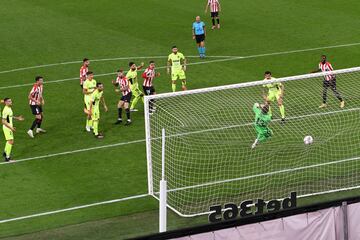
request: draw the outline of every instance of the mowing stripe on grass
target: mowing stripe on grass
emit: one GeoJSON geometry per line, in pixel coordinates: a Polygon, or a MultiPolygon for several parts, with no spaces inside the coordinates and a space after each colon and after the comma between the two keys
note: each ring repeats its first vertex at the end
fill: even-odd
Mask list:
{"type": "Polygon", "coordinates": [[[149,196],[149,194],[139,194],[141,195],[136,195],[128,197],[117,199],[100,202],[85,205],[77,206],[69,208],[61,209],[53,211],[46,212],[34,214],[32,215],[23,216],[9,219],[0,220],[0,224],[10,222],[16,221],[43,216],[51,215],[55,214],[60,213],[82,209],[97,206],[103,205],[120,202],[130,200],[142,198],[149,196]]]}
{"type": "MultiPolygon", "coordinates": [[[[101,149],[114,147],[127,145],[137,143],[141,143],[147,141],[144,139],[137,140],[126,142],[122,142],[118,143],[99,146],[95,147],[80,149],[69,151],[39,156],[27,158],[16,160],[16,162],[1,162],[0,165],[16,164],[17,163],[34,160],[41,159],[49,158],[59,156],[72,154],[84,152],[101,149]]],[[[193,134],[205,133],[208,132],[234,128],[239,127],[248,126],[252,126],[253,122],[247,123],[234,125],[208,129],[189,132],[175,134],[166,136],[168,138],[185,136],[193,134]]],[[[340,113],[344,113],[356,111],[360,111],[360,108],[352,108],[348,109],[334,111],[324,112],[310,114],[291,117],[287,118],[289,120],[296,120],[309,117],[323,116],[340,113]]],[[[152,140],[159,140],[162,138],[160,137],[156,138],[152,138],[152,140]]],[[[282,119],[274,119],[273,122],[280,121],[282,119]]]]}
{"type": "MultiPolygon", "coordinates": [[[[305,52],[328,49],[347,47],[355,46],[360,45],[360,42],[354,43],[328,46],[312,48],[295,50],[276,52],[271,53],[259,54],[244,56],[208,56],[208,58],[224,58],[226,59],[221,59],[191,63],[186,64],[188,65],[196,65],[213,63],[220,62],[233,61],[243,59],[247,59],[251,58],[271,56],[282,55],[305,52]]],[[[30,69],[35,68],[63,65],[75,63],[81,63],[81,61],[73,61],[71,62],[59,63],[28,67],[21,68],[3,71],[0,74],[9,72],[13,72],[30,69]]],[[[120,58],[113,58],[92,60],[93,62],[100,61],[107,61],[119,59],[154,58],[161,58],[167,56],[156,56],[152,57],[140,57],[126,58],[128,57],[120,58]]],[[[73,78],[61,79],[57,80],[49,81],[44,82],[47,84],[51,83],[55,83],[74,80],[79,80],[78,76],[73,78]]],[[[4,89],[21,87],[26,86],[33,86],[33,82],[28,84],[21,84],[8,86],[0,87],[0,89],[4,89]]],[[[117,73],[112,72],[110,73],[98,74],[93,76],[99,77],[111,75],[117,73]]],[[[166,66],[156,68],[159,69],[166,68],[166,66]]],[[[198,57],[196,56],[187,56],[190,57],[198,57]]]]}

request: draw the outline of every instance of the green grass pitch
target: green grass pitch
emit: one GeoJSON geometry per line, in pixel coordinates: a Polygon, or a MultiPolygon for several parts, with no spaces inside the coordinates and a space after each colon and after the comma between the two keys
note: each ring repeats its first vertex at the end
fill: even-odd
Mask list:
{"type": "MultiPolygon", "coordinates": [[[[312,48],[358,43],[360,40],[356,34],[360,21],[358,17],[359,2],[354,0],[344,3],[333,0],[326,3],[306,0],[295,2],[281,0],[267,1],[222,1],[221,29],[213,31],[209,29],[211,22],[208,15],[204,14],[205,2],[200,0],[176,1],[155,0],[117,1],[104,0],[76,1],[15,0],[2,2],[0,10],[1,47],[0,52],[0,97],[10,96],[14,102],[14,113],[24,115],[25,122],[14,122],[17,129],[13,151],[14,158],[19,160],[43,156],[48,156],[13,164],[0,165],[0,220],[13,218],[147,193],[147,177],[143,110],[132,114],[133,124],[129,127],[112,125],[116,118],[116,103],[119,97],[114,92],[110,81],[116,76],[111,74],[120,67],[126,69],[130,59],[137,62],[155,60],[158,67],[164,67],[172,45],[176,44],[181,52],[188,56],[198,55],[191,35],[191,25],[196,15],[200,15],[209,28],[206,44],[208,56],[252,56],[247,58],[221,62],[210,62],[218,58],[199,59],[190,57],[187,75],[189,89],[252,81],[262,79],[264,70],[271,70],[276,77],[304,74],[316,68],[321,54],[326,54],[336,69],[358,66],[360,58],[360,45],[327,48],[317,50],[312,48]],[[78,79],[80,63],[62,64],[5,72],[9,70],[54,63],[80,61],[85,57],[92,59],[124,58],[119,60],[91,61],[90,69],[96,74],[105,74],[94,78],[105,84],[105,97],[110,110],[107,114],[103,112],[100,127],[105,136],[101,142],[84,131],[85,119],[82,109],[83,103],[78,79]],[[31,139],[25,134],[33,119],[28,105],[27,96],[36,75],[43,75],[46,81],[62,80],[44,85],[45,115],[43,127],[49,132],[31,139]],[[77,151],[76,150],[101,147],[93,150],[77,151]],[[302,49],[314,49],[310,51],[293,51],[302,49]],[[263,55],[281,52],[288,53],[263,55]],[[69,152],[60,156],[55,154],[69,152]]],[[[0,224],[0,239],[114,239],[157,232],[157,201],[151,197],[144,198],[0,224]]],[[[169,229],[207,222],[205,218],[183,219],[170,212],[169,229]]],[[[160,68],[161,77],[154,81],[158,93],[171,92],[171,84],[165,70],[160,68]]],[[[346,193],[328,195],[315,199],[321,201],[357,194],[358,190],[346,193]]],[[[310,203],[304,199],[301,204],[310,203]]],[[[6,142],[2,139],[1,146],[6,142]]]]}

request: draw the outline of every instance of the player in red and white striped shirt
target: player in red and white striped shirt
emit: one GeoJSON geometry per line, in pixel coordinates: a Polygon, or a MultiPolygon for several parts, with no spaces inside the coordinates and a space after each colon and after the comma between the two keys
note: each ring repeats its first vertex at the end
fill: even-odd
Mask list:
{"type": "MultiPolygon", "coordinates": [[[[342,99],[341,94],[337,91],[336,86],[336,75],[334,74],[330,74],[325,76],[324,75],[323,86],[323,94],[322,99],[323,97],[323,102],[319,107],[319,108],[323,108],[327,107],[327,91],[330,86],[335,96],[340,102],[340,108],[344,108],[345,104],[344,100],[342,99]]],[[[322,55],[321,58],[318,69],[314,71],[313,72],[313,73],[318,72],[327,72],[332,71],[334,70],[330,62],[327,61],[325,55],[322,55]]]]}
{"type": "Polygon", "coordinates": [[[90,60],[86,58],[83,59],[83,64],[80,69],[80,85],[82,89],[83,85],[83,83],[86,79],[87,77],[86,73],[87,75],[89,64],[90,64],[90,60]]]}
{"type": "Polygon", "coordinates": [[[215,18],[217,21],[217,26],[218,30],[220,28],[220,24],[219,13],[221,10],[221,6],[219,2],[219,0],[207,0],[206,9],[205,8],[205,13],[207,13],[209,5],[210,7],[210,9],[212,21],[212,29],[214,29],[216,28],[215,23],[215,18]]]}
{"type": "Polygon", "coordinates": [[[122,96],[118,104],[118,118],[115,124],[119,124],[122,123],[122,109],[124,108],[126,113],[127,119],[127,123],[126,121],[125,125],[130,125],[131,123],[130,112],[130,108],[129,108],[132,95],[132,90],[131,92],[129,81],[125,76],[125,75],[122,69],[118,70],[118,74],[116,80],[112,82],[115,87],[120,87],[115,89],[116,92],[120,92],[121,90],[122,96]]]}
{"type": "Polygon", "coordinates": [[[35,119],[27,133],[32,138],[34,138],[34,134],[33,131],[37,126],[36,133],[42,133],[46,132],[45,130],[41,128],[41,124],[43,119],[43,111],[42,106],[43,106],[45,102],[43,96],[43,77],[39,76],[38,75],[35,79],[36,83],[33,86],[28,96],[29,102],[30,107],[33,115],[35,115],[35,119]]]}
{"type": "MultiPolygon", "coordinates": [[[[153,81],[155,77],[159,77],[160,75],[160,73],[156,73],[155,70],[155,63],[154,61],[150,61],[149,63],[149,67],[145,69],[145,70],[142,75],[142,76],[144,79],[143,86],[143,90],[146,96],[147,95],[155,95],[156,93],[155,89],[153,85],[153,81]]],[[[153,107],[154,103],[154,100],[150,100],[149,105],[150,113],[152,113],[154,109],[153,107]]]]}

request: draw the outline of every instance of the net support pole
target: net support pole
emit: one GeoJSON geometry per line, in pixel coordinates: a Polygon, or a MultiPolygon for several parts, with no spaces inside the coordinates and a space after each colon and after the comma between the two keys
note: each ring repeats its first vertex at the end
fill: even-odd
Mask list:
{"type": "Polygon", "coordinates": [[[160,183],[160,193],[159,212],[159,232],[165,232],[167,228],[167,183],[165,179],[165,130],[163,127],[162,132],[162,175],[160,183]]]}

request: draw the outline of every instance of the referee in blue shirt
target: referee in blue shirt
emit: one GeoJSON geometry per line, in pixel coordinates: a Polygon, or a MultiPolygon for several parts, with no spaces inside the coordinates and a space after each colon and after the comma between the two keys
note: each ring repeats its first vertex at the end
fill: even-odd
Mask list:
{"type": "Polygon", "coordinates": [[[196,19],[197,20],[193,23],[192,28],[193,39],[195,39],[197,45],[200,58],[205,58],[205,40],[206,34],[205,23],[201,21],[200,16],[197,16],[196,19]]]}

